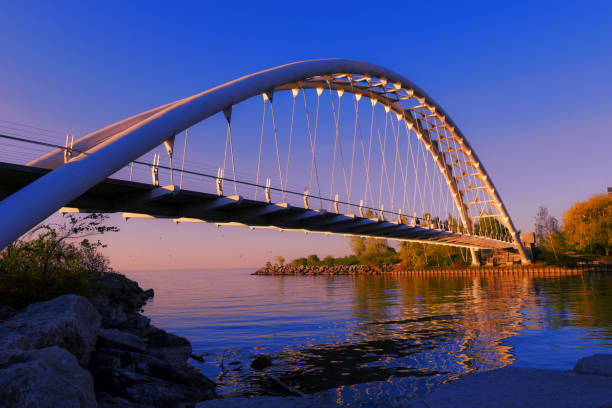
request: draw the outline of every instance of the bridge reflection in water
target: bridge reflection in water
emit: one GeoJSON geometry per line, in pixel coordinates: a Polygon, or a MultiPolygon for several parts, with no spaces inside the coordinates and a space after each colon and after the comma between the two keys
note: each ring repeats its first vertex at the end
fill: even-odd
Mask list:
{"type": "Polygon", "coordinates": [[[212,353],[201,366],[205,373],[219,381],[221,393],[282,393],[271,385],[265,373],[250,370],[249,363],[255,354],[268,351],[278,357],[270,372],[307,393],[329,389],[347,404],[392,395],[420,395],[449,380],[478,371],[502,367],[513,363],[534,367],[570,369],[578,358],[612,346],[612,277],[598,273],[573,274],[522,274],[495,276],[476,274],[465,276],[337,276],[333,277],[249,276],[246,271],[206,272],[146,272],[130,274],[147,285],[159,288],[155,301],[144,310],[157,323],[190,338],[196,352],[212,353]],[[219,369],[222,359],[226,370],[219,369]]]}

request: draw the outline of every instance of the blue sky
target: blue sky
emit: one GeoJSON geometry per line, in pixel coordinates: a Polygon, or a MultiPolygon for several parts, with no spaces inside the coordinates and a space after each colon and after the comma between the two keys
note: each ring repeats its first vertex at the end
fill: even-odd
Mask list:
{"type": "MultiPolygon", "coordinates": [[[[612,3],[608,2],[391,2],[108,2],[20,2],[1,2],[0,51],[0,119],[82,135],[136,113],[203,90],[252,72],[293,61],[313,58],[340,57],[372,62],[399,72],[427,91],[451,114],[480,156],[520,230],[531,230],[537,206],[546,205],[559,217],[570,205],[612,185],[612,97],[612,3]]],[[[345,238],[316,237],[290,233],[262,232],[198,225],[174,225],[166,222],[132,221],[120,225],[122,232],[109,239],[108,253],[118,268],[254,266],[278,254],[290,258],[312,252],[338,255],[348,251],[345,238]]]]}

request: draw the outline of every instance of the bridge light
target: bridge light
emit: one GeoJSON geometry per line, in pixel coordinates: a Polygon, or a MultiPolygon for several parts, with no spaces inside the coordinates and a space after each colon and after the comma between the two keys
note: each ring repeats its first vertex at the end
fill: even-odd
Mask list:
{"type": "Polygon", "coordinates": [[[262,96],[265,104],[268,100],[268,97],[267,93],[263,93],[262,96]]]}
{"type": "Polygon", "coordinates": [[[394,88],[398,90],[401,89],[401,83],[393,83],[394,88]]]}
{"type": "Polygon", "coordinates": [[[377,101],[377,100],[373,98],[369,100],[371,100],[372,107],[374,107],[376,105],[377,101]]]}
{"type": "Polygon", "coordinates": [[[396,117],[398,121],[398,122],[402,119],[402,115],[400,113],[396,113],[396,117]]]}
{"type": "Polygon", "coordinates": [[[322,94],[323,90],[323,88],[316,88],[317,96],[320,96],[322,94]]]}
{"type": "Polygon", "coordinates": [[[385,112],[388,113],[389,113],[389,112],[391,108],[389,105],[384,105],[385,112]]]}
{"type": "Polygon", "coordinates": [[[362,94],[358,93],[354,95],[356,96],[355,97],[357,101],[358,102],[359,102],[362,96],[362,94]]]}
{"type": "Polygon", "coordinates": [[[338,89],[337,92],[339,100],[342,96],[344,92],[344,90],[342,89],[338,89]]]}
{"type": "Polygon", "coordinates": [[[387,83],[387,79],[383,78],[380,78],[380,82],[384,87],[387,83]]]}
{"type": "Polygon", "coordinates": [[[299,91],[299,88],[295,88],[293,89],[292,90],[292,94],[294,98],[298,95],[299,91]]]}

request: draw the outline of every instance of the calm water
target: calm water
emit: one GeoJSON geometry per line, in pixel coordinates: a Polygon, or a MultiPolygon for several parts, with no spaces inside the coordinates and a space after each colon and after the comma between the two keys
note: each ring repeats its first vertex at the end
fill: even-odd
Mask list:
{"type": "Polygon", "coordinates": [[[612,275],[594,273],[570,276],[536,276],[523,274],[507,276],[383,276],[337,277],[250,276],[251,270],[228,270],[224,271],[151,271],[127,272],[129,277],[138,281],[143,288],[154,287],[156,296],[144,309],[155,325],[191,340],[195,353],[204,353],[205,363],[195,363],[207,375],[218,382],[221,394],[274,393],[263,376],[248,366],[254,355],[264,352],[275,355],[274,374],[305,392],[333,389],[340,405],[400,393],[406,395],[419,395],[429,392],[444,381],[475,372],[510,365],[541,368],[570,369],[580,357],[602,351],[612,352],[612,275]]]}

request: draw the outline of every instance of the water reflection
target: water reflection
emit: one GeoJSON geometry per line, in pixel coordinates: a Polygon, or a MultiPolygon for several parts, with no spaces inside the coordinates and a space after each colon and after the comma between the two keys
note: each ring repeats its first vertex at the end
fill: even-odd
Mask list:
{"type": "Polygon", "coordinates": [[[515,364],[534,367],[569,369],[579,357],[612,347],[612,277],[601,273],[574,274],[509,274],[492,276],[479,273],[451,276],[388,275],[384,276],[288,277],[250,276],[247,271],[182,271],[178,272],[140,272],[127,274],[145,286],[156,288],[156,297],[144,310],[157,325],[190,338],[196,352],[212,353],[201,367],[206,374],[218,380],[222,393],[284,393],[269,380],[271,374],[307,393],[333,388],[341,401],[356,401],[382,393],[423,394],[442,382],[475,372],[515,364]],[[248,366],[252,357],[262,351],[276,356],[273,367],[263,372],[254,371],[248,366]]]}

